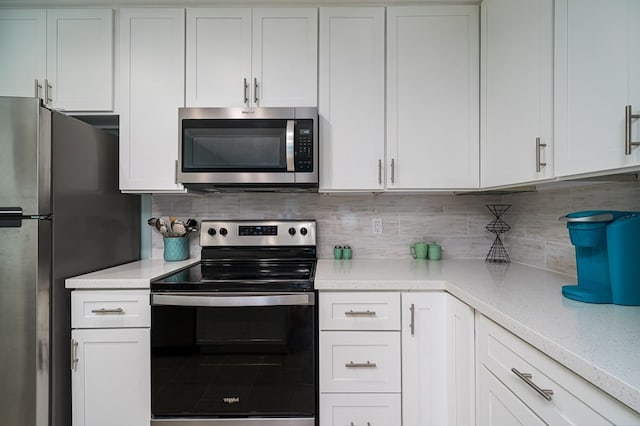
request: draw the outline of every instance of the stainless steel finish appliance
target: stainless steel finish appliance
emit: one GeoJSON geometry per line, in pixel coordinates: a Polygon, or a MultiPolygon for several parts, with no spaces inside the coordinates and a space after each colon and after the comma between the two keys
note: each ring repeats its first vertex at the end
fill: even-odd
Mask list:
{"type": "Polygon", "coordinates": [[[255,426],[317,426],[318,389],[316,296],[313,285],[316,263],[316,221],[206,221],[201,222],[200,241],[202,247],[200,263],[151,283],[151,372],[152,426],[159,426],[255,426]]]}
{"type": "Polygon", "coordinates": [[[261,108],[179,108],[180,133],[179,138],[179,159],[177,165],[177,181],[188,188],[203,191],[313,191],[318,189],[318,108],[293,108],[265,107],[261,108]]]}
{"type": "Polygon", "coordinates": [[[118,139],[83,122],[42,107],[38,98],[0,98],[0,384],[0,423],[4,426],[67,426],[71,424],[70,343],[70,292],[64,288],[64,280],[69,277],[138,259],[140,235],[140,201],[138,196],[123,195],[118,192],[118,139]]]}

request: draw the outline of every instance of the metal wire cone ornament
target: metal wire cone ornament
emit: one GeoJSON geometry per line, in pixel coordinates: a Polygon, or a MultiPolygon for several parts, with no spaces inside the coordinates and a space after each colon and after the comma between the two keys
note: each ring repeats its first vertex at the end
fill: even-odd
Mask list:
{"type": "Polygon", "coordinates": [[[486,205],[487,207],[496,218],[485,227],[490,232],[495,234],[496,236],[485,259],[486,262],[505,263],[510,263],[510,258],[502,241],[500,235],[510,230],[512,228],[508,224],[501,219],[501,217],[512,205],[500,204],[494,204],[492,205],[486,205]]]}

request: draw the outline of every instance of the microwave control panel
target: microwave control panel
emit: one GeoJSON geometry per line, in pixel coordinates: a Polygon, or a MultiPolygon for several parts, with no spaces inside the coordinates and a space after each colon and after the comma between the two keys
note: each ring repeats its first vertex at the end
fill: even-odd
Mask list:
{"type": "Polygon", "coordinates": [[[294,150],[295,168],[295,172],[313,172],[313,141],[314,137],[313,132],[313,120],[297,120],[295,130],[294,150]]]}

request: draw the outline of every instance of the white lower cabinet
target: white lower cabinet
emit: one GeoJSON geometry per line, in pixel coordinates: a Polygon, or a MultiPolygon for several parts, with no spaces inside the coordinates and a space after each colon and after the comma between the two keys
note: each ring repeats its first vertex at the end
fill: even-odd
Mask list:
{"type": "Polygon", "coordinates": [[[482,315],[476,313],[477,389],[477,424],[497,426],[519,424],[588,425],[640,425],[640,414],[627,407],[595,387],[577,375],[482,315]]]}
{"type": "Polygon", "coordinates": [[[396,426],[401,424],[401,394],[325,394],[321,394],[320,403],[320,426],[386,426],[396,426]]]}
{"type": "Polygon", "coordinates": [[[474,423],[474,320],[473,309],[443,291],[425,292],[364,292],[321,292],[319,297],[320,349],[320,424],[324,426],[343,425],[382,426],[469,425],[474,423]]]}
{"type": "Polygon", "coordinates": [[[73,315],[72,320],[71,346],[72,426],[111,426],[116,425],[139,426],[148,426],[150,418],[150,317],[148,305],[142,306],[138,303],[145,295],[148,302],[148,291],[133,290],[125,291],[89,291],[75,290],[72,294],[72,311],[84,315],[73,315]]]}

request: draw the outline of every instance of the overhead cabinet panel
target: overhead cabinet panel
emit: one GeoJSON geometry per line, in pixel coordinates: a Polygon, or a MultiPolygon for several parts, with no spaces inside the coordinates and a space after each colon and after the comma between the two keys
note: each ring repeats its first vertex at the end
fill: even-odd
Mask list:
{"type": "Polygon", "coordinates": [[[384,92],[385,36],[384,7],[361,7],[355,8],[338,7],[320,9],[320,40],[319,53],[320,61],[319,82],[320,148],[321,154],[320,191],[364,190],[369,191],[380,191],[384,189],[385,96],[384,92]]]}
{"type": "Polygon", "coordinates": [[[196,8],[187,10],[186,59],[186,102],[188,106],[213,107],[241,107],[249,104],[251,85],[251,8],[196,8]]]}
{"type": "Polygon", "coordinates": [[[626,118],[626,107],[630,106],[631,115],[640,115],[640,94],[638,78],[640,74],[640,51],[638,37],[640,33],[640,7],[637,0],[557,0],[555,4],[556,38],[555,84],[556,88],[555,130],[556,150],[556,175],[563,176],[595,172],[617,171],[626,167],[637,168],[640,164],[640,146],[629,146],[628,142],[640,142],[640,119],[626,118]],[[626,128],[631,128],[631,135],[625,132],[626,128]]]}
{"type": "Polygon", "coordinates": [[[481,154],[482,186],[487,187],[522,183],[553,178],[553,0],[483,0],[481,15],[481,154]]]}
{"type": "Polygon", "coordinates": [[[46,10],[37,10],[26,9],[22,10],[0,10],[0,55],[3,59],[3,64],[0,68],[0,96],[39,97],[38,81],[41,85],[46,76],[46,10]]]}
{"type": "Polygon", "coordinates": [[[113,11],[96,9],[70,10],[47,10],[47,76],[50,87],[46,88],[52,101],[44,100],[54,108],[60,109],[88,111],[109,111],[113,109],[113,11]]]}
{"type": "Polygon", "coordinates": [[[434,189],[477,188],[479,184],[479,35],[477,6],[417,6],[413,7],[388,7],[387,15],[387,188],[392,189],[434,189]]]}
{"type": "Polygon", "coordinates": [[[252,53],[253,99],[256,106],[288,107],[295,106],[317,106],[317,48],[318,26],[317,8],[262,8],[253,10],[253,48],[252,53]]]}

